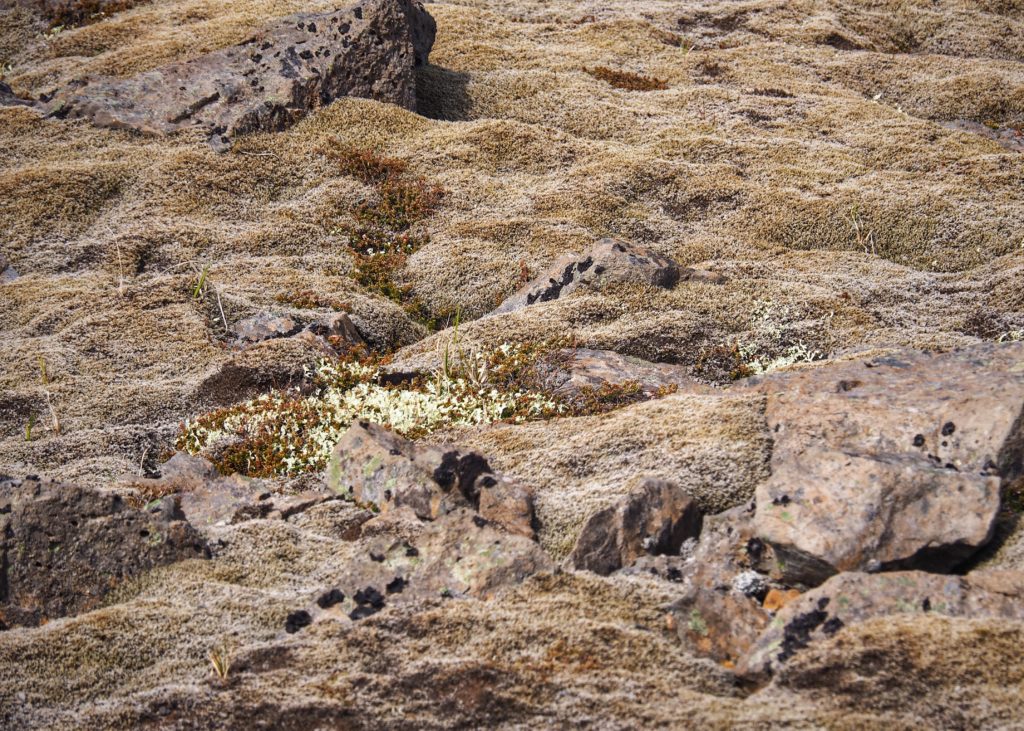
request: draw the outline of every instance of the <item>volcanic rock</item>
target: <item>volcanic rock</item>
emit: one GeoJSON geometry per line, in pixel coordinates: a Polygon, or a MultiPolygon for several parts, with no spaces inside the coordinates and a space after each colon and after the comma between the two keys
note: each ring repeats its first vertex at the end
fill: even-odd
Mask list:
{"type": "Polygon", "coordinates": [[[408,506],[419,519],[432,520],[459,508],[473,508],[485,520],[493,521],[510,532],[533,538],[533,504],[529,492],[509,479],[493,471],[485,458],[478,453],[412,442],[377,424],[357,421],[342,437],[332,453],[326,476],[328,486],[337,493],[352,497],[358,504],[371,504],[383,512],[408,506]]]}
{"type": "Polygon", "coordinates": [[[1024,572],[990,570],[972,573],[965,576],[947,576],[915,571],[869,574],[854,572],[840,574],[788,604],[779,612],[774,622],[756,641],[737,668],[740,673],[752,678],[773,674],[789,659],[812,643],[833,636],[845,627],[877,617],[897,615],[944,615],[949,617],[994,618],[1024,620],[1024,572]]]}
{"type": "Polygon", "coordinates": [[[566,256],[559,259],[547,270],[506,300],[489,315],[495,315],[514,311],[537,303],[555,300],[565,296],[580,288],[597,288],[609,283],[643,283],[664,288],[672,288],[680,280],[680,268],[672,259],[649,249],[635,246],[614,239],[606,238],[600,240],[583,256],[566,256]]]}
{"type": "Polygon", "coordinates": [[[695,549],[682,569],[679,580],[684,586],[683,595],[670,607],[677,632],[687,645],[717,660],[734,662],[750,649],[771,620],[772,614],[763,604],[773,589],[779,590],[765,572],[772,562],[772,550],[756,537],[752,523],[753,516],[749,506],[744,505],[705,519],[703,532],[695,549]]]}
{"type": "Polygon", "coordinates": [[[985,346],[937,355],[905,350],[884,358],[846,362],[769,378],[759,385],[768,396],[766,417],[775,441],[771,477],[757,488],[754,525],[757,535],[775,549],[784,581],[817,585],[838,571],[914,568],[950,572],[989,541],[1000,504],[1000,484],[1020,474],[1024,449],[1024,343],[985,346]]]}
{"type": "Polygon", "coordinates": [[[662,363],[653,363],[637,358],[620,354],[612,351],[580,348],[562,350],[558,362],[562,367],[560,372],[554,379],[554,391],[563,396],[577,395],[584,389],[598,389],[608,384],[635,383],[645,395],[653,395],[660,391],[681,390],[690,393],[711,392],[711,388],[705,386],[690,378],[685,367],[662,363]]]}
{"type": "Polygon", "coordinates": [[[629,491],[617,503],[594,514],[585,524],[568,562],[577,569],[589,570],[602,575],[607,575],[621,568],[633,564],[640,556],[649,555],[677,554],[684,540],[699,536],[703,515],[694,500],[676,484],[666,480],[640,477],[629,491]]]}
{"type": "Polygon", "coordinates": [[[258,131],[277,131],[287,128],[312,111],[342,96],[366,97],[416,110],[414,66],[425,64],[434,39],[435,23],[417,0],[367,0],[357,6],[327,13],[301,13],[288,16],[240,45],[146,71],[128,78],[97,78],[58,93],[49,106],[54,116],[87,119],[98,126],[165,135],[182,129],[199,128],[209,135],[211,145],[217,150],[228,150],[235,135],[258,131]]]}
{"type": "Polygon", "coordinates": [[[178,512],[172,498],[161,502],[151,511],[132,510],[117,493],[28,479],[0,484],[0,563],[6,571],[0,587],[0,624],[36,625],[49,619],[78,614],[99,607],[107,593],[127,580],[156,566],[209,555],[204,540],[178,512]]]}

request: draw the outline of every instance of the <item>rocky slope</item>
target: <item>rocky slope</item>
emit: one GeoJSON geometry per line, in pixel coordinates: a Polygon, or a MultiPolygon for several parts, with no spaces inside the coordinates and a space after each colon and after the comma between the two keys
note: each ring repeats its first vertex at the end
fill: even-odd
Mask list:
{"type": "Polygon", "coordinates": [[[367,1],[343,7],[315,0],[0,1],[0,688],[3,728],[537,728],[1018,728],[1024,673],[1024,245],[1024,7],[1015,2],[552,0],[367,1]]]}

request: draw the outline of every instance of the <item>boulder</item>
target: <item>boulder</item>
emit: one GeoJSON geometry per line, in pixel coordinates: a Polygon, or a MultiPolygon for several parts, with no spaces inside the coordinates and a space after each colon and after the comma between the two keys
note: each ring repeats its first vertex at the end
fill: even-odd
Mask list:
{"type": "Polygon", "coordinates": [[[517,584],[534,574],[554,570],[551,561],[535,541],[522,536],[511,535],[484,520],[470,508],[459,508],[430,521],[423,521],[408,507],[397,507],[362,524],[360,545],[366,548],[365,556],[347,560],[343,577],[335,584],[323,587],[313,602],[297,611],[310,618],[309,624],[327,619],[361,620],[395,604],[440,597],[452,598],[469,596],[486,599],[499,589],[517,584]]]}
{"type": "Polygon", "coordinates": [[[492,470],[484,456],[452,447],[443,447],[412,442],[377,424],[357,421],[341,438],[332,453],[326,475],[327,484],[335,492],[385,512],[407,506],[420,520],[434,520],[457,509],[473,509],[482,519],[494,522],[510,532],[531,538],[534,536],[532,498],[526,489],[492,470]]]}
{"type": "Polygon", "coordinates": [[[298,334],[303,327],[291,317],[283,315],[279,316],[268,313],[262,313],[242,320],[233,325],[234,336],[242,343],[253,343],[276,338],[287,337],[298,334]]]}
{"type": "Polygon", "coordinates": [[[101,606],[106,595],[125,581],[155,567],[185,559],[210,557],[205,541],[181,515],[172,497],[160,501],[149,510],[131,509],[122,497],[112,492],[29,479],[0,483],[0,563],[6,570],[0,586],[0,625],[37,625],[49,619],[78,614],[101,606]]]}
{"type": "Polygon", "coordinates": [[[560,258],[546,271],[503,302],[490,316],[514,311],[537,303],[556,300],[581,288],[598,288],[609,283],[642,283],[664,288],[672,288],[680,280],[680,268],[672,259],[649,249],[635,246],[614,239],[606,238],[600,240],[583,256],[570,255],[560,258]]]}
{"type": "Polygon", "coordinates": [[[576,569],[592,571],[601,575],[607,575],[621,568],[632,565],[640,556],[678,554],[684,541],[698,536],[701,530],[702,514],[695,501],[675,483],[657,478],[638,478],[625,496],[614,504],[592,515],[586,522],[569,558],[569,563],[576,569]]]}
{"type": "Polygon", "coordinates": [[[577,348],[562,350],[554,360],[559,366],[558,372],[552,377],[553,390],[561,396],[572,397],[579,394],[585,389],[597,390],[606,385],[632,383],[638,385],[643,394],[650,396],[661,390],[679,390],[691,393],[706,393],[714,390],[689,377],[687,368],[677,365],[652,362],[606,350],[577,348]]]}
{"type": "Polygon", "coordinates": [[[752,679],[764,678],[774,673],[793,656],[813,643],[834,636],[845,627],[874,618],[897,615],[942,615],[950,617],[1024,619],[1024,572],[997,570],[988,570],[957,577],[915,571],[869,574],[854,572],[840,574],[788,604],[779,612],[775,620],[756,641],[737,668],[741,674],[752,679]]]}
{"type": "Polygon", "coordinates": [[[766,574],[773,561],[771,550],[754,534],[752,506],[742,505],[706,519],[700,540],[677,576],[672,578],[683,585],[683,594],[670,607],[672,623],[681,639],[699,652],[721,662],[734,663],[752,647],[771,620],[776,595],[784,589],[766,574]]]}
{"type": "Polygon", "coordinates": [[[198,128],[207,133],[214,149],[227,150],[236,135],[257,131],[279,131],[290,126],[309,113],[344,95],[370,98],[416,110],[414,65],[425,64],[437,29],[431,17],[417,0],[366,0],[356,6],[325,13],[301,13],[285,17],[244,43],[190,59],[176,62],[127,78],[102,77],[58,92],[50,104],[51,115],[86,119],[99,126],[165,135],[179,130],[198,128]]]}
{"type": "Polygon", "coordinates": [[[1024,343],[1009,343],[935,355],[903,350],[887,357],[843,362],[769,377],[754,384],[767,395],[766,417],[774,440],[770,478],[757,487],[754,526],[757,535],[774,548],[783,580],[814,586],[840,571],[910,569],[951,572],[990,540],[1000,504],[1001,482],[1019,476],[1024,455],[1024,343]]]}

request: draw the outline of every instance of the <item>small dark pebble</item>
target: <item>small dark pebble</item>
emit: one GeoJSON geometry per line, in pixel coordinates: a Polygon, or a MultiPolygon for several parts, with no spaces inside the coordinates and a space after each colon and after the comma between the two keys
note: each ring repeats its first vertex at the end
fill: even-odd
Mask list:
{"type": "Polygon", "coordinates": [[[474,524],[479,528],[483,528],[488,524],[487,520],[478,515],[474,515],[472,520],[474,524]]]}
{"type": "Polygon", "coordinates": [[[956,428],[955,424],[952,422],[948,422],[943,425],[941,432],[942,436],[950,436],[955,432],[956,428]]]}
{"type": "Polygon", "coordinates": [[[407,545],[405,553],[406,557],[415,557],[419,556],[419,552],[417,548],[411,545],[407,545]]]}
{"type": "Polygon", "coordinates": [[[913,445],[916,447],[923,447],[925,444],[925,437],[921,434],[916,434],[913,440],[913,445]]]}
{"type": "Polygon", "coordinates": [[[379,554],[371,551],[369,555],[371,560],[379,563],[384,561],[386,557],[382,554],[379,554]]]}

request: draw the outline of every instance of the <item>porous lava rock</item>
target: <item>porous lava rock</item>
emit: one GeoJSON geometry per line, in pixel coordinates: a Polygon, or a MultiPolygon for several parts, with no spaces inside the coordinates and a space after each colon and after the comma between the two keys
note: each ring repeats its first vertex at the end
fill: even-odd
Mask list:
{"type": "Polygon", "coordinates": [[[227,150],[236,135],[257,131],[277,131],[287,128],[311,112],[342,96],[366,97],[416,110],[414,67],[426,63],[437,27],[420,2],[413,0],[365,0],[356,6],[325,13],[300,13],[285,17],[241,44],[190,59],[174,62],[127,78],[99,77],[60,91],[50,103],[50,113],[58,117],[87,119],[98,126],[154,134],[166,134],[189,128],[202,128],[214,149],[227,150]]]}
{"type": "Polygon", "coordinates": [[[172,498],[160,502],[149,511],[130,508],[122,497],[112,492],[32,479],[0,481],[0,564],[5,569],[0,587],[0,625],[37,625],[47,620],[85,612],[100,606],[108,593],[127,580],[157,566],[194,558],[207,558],[209,554],[205,541],[180,515],[172,498]]]}
{"type": "Polygon", "coordinates": [[[876,618],[897,615],[934,615],[988,619],[1024,620],[1024,572],[1000,570],[971,572],[965,576],[952,576],[913,571],[870,574],[851,572],[838,575],[784,607],[738,665],[739,673],[751,678],[766,677],[775,672],[793,656],[813,643],[832,637],[846,627],[876,618]]]}
{"type": "Polygon", "coordinates": [[[674,627],[686,645],[721,662],[735,662],[753,646],[772,618],[770,610],[763,605],[772,589],[778,591],[778,585],[769,578],[766,571],[772,562],[771,550],[754,534],[752,509],[750,505],[742,505],[706,519],[699,542],[681,567],[675,580],[683,585],[683,593],[670,607],[674,627]]]}
{"type": "Polygon", "coordinates": [[[649,249],[610,238],[600,239],[584,256],[568,255],[560,258],[547,270],[504,301],[490,315],[497,315],[517,310],[534,304],[556,300],[582,288],[596,288],[611,283],[643,283],[662,288],[671,288],[679,282],[681,273],[678,264],[669,257],[649,249]]]}
{"type": "Polygon", "coordinates": [[[759,385],[767,395],[766,417],[774,442],[770,477],[757,487],[754,527],[758,537],[773,546],[785,581],[816,585],[840,571],[912,568],[942,572],[952,571],[990,540],[1000,505],[1000,484],[1020,474],[1024,447],[1024,344],[987,345],[935,355],[914,351],[899,351],[885,357],[849,361],[769,378],[759,385]]]}
{"type": "Polygon", "coordinates": [[[510,532],[532,538],[534,534],[532,499],[526,488],[493,471],[485,457],[476,452],[419,443],[406,439],[378,424],[362,421],[352,425],[341,438],[332,453],[326,473],[327,484],[336,493],[351,497],[359,504],[371,505],[383,512],[406,506],[420,519],[433,520],[457,509],[472,508],[484,521],[493,521],[510,532]]]}
{"type": "Polygon", "coordinates": [[[694,499],[672,481],[654,478],[641,478],[636,480],[625,496],[612,505],[592,515],[585,523],[568,562],[576,569],[589,570],[602,575],[607,575],[623,567],[632,565],[640,556],[678,554],[683,541],[699,536],[702,523],[702,514],[694,499]]]}

